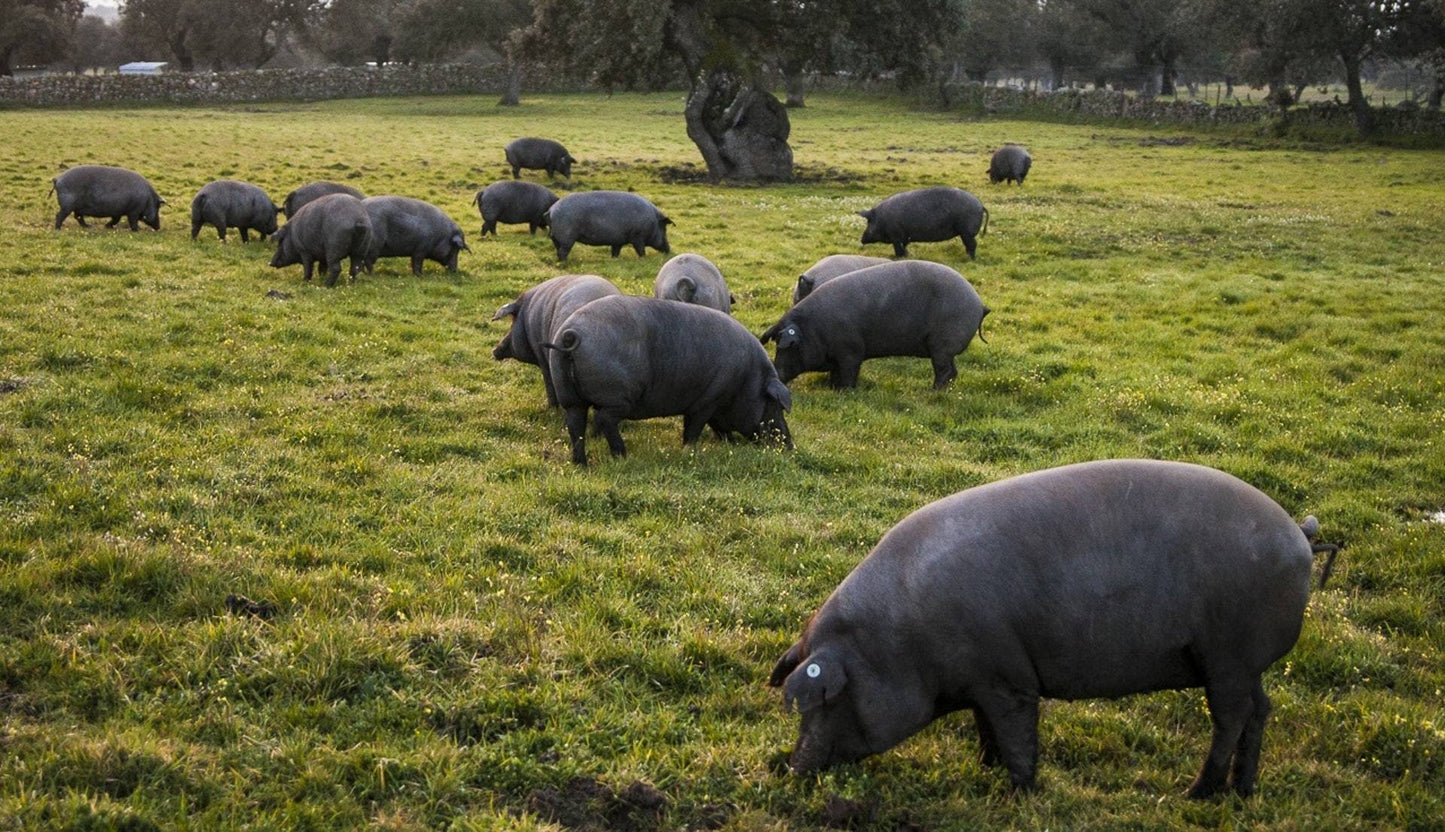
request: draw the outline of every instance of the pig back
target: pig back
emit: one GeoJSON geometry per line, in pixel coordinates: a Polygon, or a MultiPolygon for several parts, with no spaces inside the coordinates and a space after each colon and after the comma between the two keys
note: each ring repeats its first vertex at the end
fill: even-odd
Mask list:
{"type": "Polygon", "coordinates": [[[895,633],[936,642],[926,659],[946,681],[956,671],[1035,675],[1041,695],[1067,699],[1111,696],[1201,685],[1209,668],[1227,666],[1256,675],[1290,650],[1298,636],[1308,595],[1313,552],[1299,527],[1277,503],[1251,486],[1223,472],[1196,465],[1145,460],[1111,460],[1054,468],[971,489],[923,507],[896,526],[833,594],[853,619],[883,618],[895,633]]]}
{"type": "Polygon", "coordinates": [[[976,291],[958,272],[941,264],[924,261],[901,261],[879,264],[840,275],[818,287],[799,302],[792,312],[810,335],[831,342],[840,339],[861,342],[867,358],[889,356],[929,356],[933,345],[943,346],[954,354],[961,352],[977,331],[986,310],[976,291]]]}

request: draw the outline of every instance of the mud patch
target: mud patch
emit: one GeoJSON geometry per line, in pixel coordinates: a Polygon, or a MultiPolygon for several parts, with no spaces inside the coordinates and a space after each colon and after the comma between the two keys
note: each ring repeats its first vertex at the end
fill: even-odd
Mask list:
{"type": "MultiPolygon", "coordinates": [[[[866,177],[855,172],[829,166],[794,165],[794,178],[785,184],[853,184],[865,181],[866,177]]],[[[677,165],[664,165],[656,167],[653,171],[654,175],[662,181],[669,184],[715,184],[709,174],[705,166],[690,161],[677,165]]],[[[725,180],[719,184],[741,187],[760,187],[767,183],[734,182],[725,180]]]]}
{"type": "Polygon", "coordinates": [[[872,825],[877,813],[877,805],[871,801],[866,802],[847,799],[837,795],[832,795],[827,800],[820,815],[824,826],[830,828],[859,828],[872,825]]]}
{"type": "Polygon", "coordinates": [[[581,832],[599,832],[616,830],[620,832],[642,832],[657,829],[663,812],[668,804],[667,797],[651,785],[642,781],[634,781],[619,793],[592,777],[575,777],[560,789],[548,787],[533,791],[527,801],[527,809],[550,823],[581,832]]]}
{"type": "Polygon", "coordinates": [[[1161,137],[1150,136],[1138,139],[1137,144],[1142,147],[1165,146],[1174,147],[1192,145],[1198,141],[1195,137],[1191,136],[1161,137]]]}

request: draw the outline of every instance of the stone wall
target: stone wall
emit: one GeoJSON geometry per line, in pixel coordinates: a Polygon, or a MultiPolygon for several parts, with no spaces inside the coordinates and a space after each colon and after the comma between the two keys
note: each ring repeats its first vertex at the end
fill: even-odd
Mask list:
{"type": "MultiPolygon", "coordinates": [[[[1284,111],[1272,106],[1232,104],[1214,105],[1199,101],[1144,100],[1119,91],[1066,89],[1050,92],[1034,91],[977,84],[964,84],[947,87],[947,108],[980,114],[1071,120],[1084,122],[1113,120],[1188,125],[1251,125],[1348,131],[1354,131],[1353,114],[1345,104],[1319,103],[1294,107],[1284,111]]],[[[1438,140],[1445,139],[1445,114],[1416,107],[1375,108],[1376,127],[1383,134],[1428,136],[1438,140]]]]}
{"type": "MultiPolygon", "coordinates": [[[[507,80],[502,65],[449,64],[366,68],[282,69],[144,76],[98,75],[54,75],[17,79],[0,77],[0,106],[56,107],[105,105],[204,104],[446,94],[502,95],[507,80]]],[[[1189,125],[1238,125],[1279,126],[1352,132],[1354,118],[1346,106],[1334,104],[1313,104],[1284,111],[1264,105],[1212,105],[1202,102],[1140,99],[1118,91],[1063,89],[1052,93],[970,83],[947,86],[947,109],[979,114],[1073,121],[1119,121],[1189,125]]],[[[1445,141],[1445,116],[1434,111],[1398,107],[1375,109],[1378,129],[1386,135],[1424,136],[1433,141],[1445,141]]],[[[809,88],[818,91],[848,90],[897,94],[892,83],[813,79],[809,88]]],[[[525,90],[530,93],[576,90],[577,86],[550,87],[528,78],[525,90]]]]}
{"type": "MultiPolygon", "coordinates": [[[[441,65],[259,70],[212,73],[165,73],[147,76],[109,74],[103,75],[53,75],[21,79],[0,78],[0,105],[49,107],[181,103],[204,104],[295,100],[304,101],[344,98],[446,94],[502,94],[506,83],[505,69],[499,65],[450,64],[441,65]]],[[[530,92],[542,91],[529,84],[530,92]]]]}

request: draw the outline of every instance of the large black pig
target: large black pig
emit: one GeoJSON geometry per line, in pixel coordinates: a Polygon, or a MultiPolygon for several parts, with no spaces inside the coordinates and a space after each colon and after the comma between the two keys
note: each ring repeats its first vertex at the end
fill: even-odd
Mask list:
{"type": "Polygon", "coordinates": [[[985,764],[1005,766],[1015,788],[1033,788],[1037,773],[1039,699],[1109,698],[1157,690],[1204,687],[1215,729],[1207,758],[1187,795],[1201,799],[1229,787],[1246,796],[1254,788],[1263,729],[1271,705],[1260,680],[1264,670],[1291,650],[1301,630],[1313,560],[1318,525],[1312,516],[1299,525],[1271,498],[1227,473],[1197,465],[1147,460],[1109,460],[1044,470],[963,491],[918,510],[891,529],[809,620],[801,638],[778,661],[769,680],[803,716],[790,764],[801,773],[885,751],[950,711],[973,710],[985,764]]]}

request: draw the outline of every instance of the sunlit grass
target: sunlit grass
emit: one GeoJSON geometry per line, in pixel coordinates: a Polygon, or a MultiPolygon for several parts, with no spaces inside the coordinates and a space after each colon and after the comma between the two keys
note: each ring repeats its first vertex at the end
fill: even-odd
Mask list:
{"type": "MultiPolygon", "coordinates": [[[[486,97],[346,102],[249,108],[0,113],[0,644],[0,827],[493,829],[571,826],[817,828],[832,797],[855,801],[855,823],[920,829],[1436,828],[1445,811],[1445,527],[1428,519],[1445,507],[1445,154],[1290,144],[1183,133],[956,119],[873,98],[815,96],[792,119],[800,183],[763,189],[693,183],[679,95],[542,96],[505,110],[486,97]],[[1143,455],[1203,462],[1236,473],[1346,545],[1333,586],[1315,598],[1298,648],[1265,679],[1277,709],[1266,735],[1259,797],[1194,805],[1179,798],[1205,752],[1209,726],[1199,691],[1045,707],[1040,793],[1012,798],[1000,774],[980,768],[969,718],[947,718],[887,755],[813,778],[791,779],[773,766],[796,727],[763,680],[810,612],[892,524],[921,504],[981,482],[1070,461],[1143,455]],[[857,391],[833,392],[819,375],[794,382],[794,453],[708,441],[683,450],[678,419],[625,424],[630,457],[575,471],[534,367],[492,361],[495,308],[557,271],[549,241],[513,227],[482,241],[472,196],[506,172],[500,148],[520,134],[557,137],[581,160],[568,187],[636,189],[673,217],[672,248],[709,256],[732,283],[737,317],[758,333],[784,310],[798,272],[826,253],[860,252],[858,210],[897,190],[945,182],[979,193],[993,217],[973,263],[958,242],[916,245],[913,254],[954,265],[994,310],[950,389],[933,393],[926,361],[869,361],[857,391]],[[419,279],[397,260],[332,291],[267,267],[268,247],[188,238],[185,211],[197,187],[220,176],[256,181],[276,198],[316,177],[434,201],[462,223],[474,248],[456,275],[429,264],[419,279]],[[53,230],[48,178],[83,161],[142,170],[167,199],[162,232],[53,230]],[[987,154],[1005,140],[1026,143],[1036,159],[1026,187],[988,186],[987,154]],[[225,613],[232,592],[278,605],[269,622],[225,613]],[[668,798],[657,811],[618,796],[640,779],[668,798]]],[[[578,246],[567,269],[605,275],[628,292],[647,293],[661,260],[578,246]]]]}

